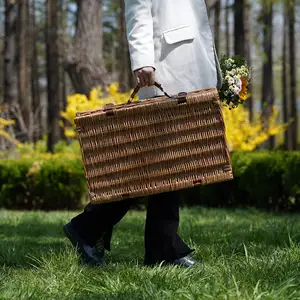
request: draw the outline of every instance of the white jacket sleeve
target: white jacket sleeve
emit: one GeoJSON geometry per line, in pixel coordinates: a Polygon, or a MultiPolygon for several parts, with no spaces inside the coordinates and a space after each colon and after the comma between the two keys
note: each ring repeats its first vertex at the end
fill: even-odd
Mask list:
{"type": "Polygon", "coordinates": [[[153,21],[151,12],[152,4],[152,0],[125,0],[125,12],[127,35],[129,45],[129,49],[131,62],[131,66],[132,72],[140,68],[148,66],[155,68],[154,48],[153,33],[153,21]]]}

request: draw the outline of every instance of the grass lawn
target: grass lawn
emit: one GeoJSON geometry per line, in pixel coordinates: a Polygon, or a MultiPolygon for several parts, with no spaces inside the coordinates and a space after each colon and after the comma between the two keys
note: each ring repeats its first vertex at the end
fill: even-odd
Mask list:
{"type": "Polygon", "coordinates": [[[0,299],[35,299],[39,300],[48,299],[62,300],[67,299],[77,300],[96,299],[124,299],[128,300],[139,299],[243,299],[300,299],[300,215],[284,215],[263,213],[251,210],[243,210],[232,211],[196,208],[198,209],[183,209],[181,215],[181,235],[190,246],[196,249],[194,256],[199,262],[198,266],[186,270],[178,267],[159,267],[151,268],[143,267],[143,232],[145,212],[130,212],[116,228],[112,242],[113,250],[108,256],[109,265],[103,268],[82,267],[70,243],[63,237],[62,226],[76,213],[66,212],[53,212],[49,213],[0,211],[0,259],[1,263],[0,278],[0,299]]]}

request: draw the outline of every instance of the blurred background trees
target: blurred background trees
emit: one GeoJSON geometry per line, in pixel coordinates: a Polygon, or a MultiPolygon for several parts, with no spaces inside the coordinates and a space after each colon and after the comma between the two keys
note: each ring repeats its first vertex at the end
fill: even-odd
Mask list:
{"type": "MultiPolygon", "coordinates": [[[[134,87],[134,80],[131,72],[125,26],[124,4],[122,0],[11,0],[0,1],[0,102],[3,106],[1,114],[2,119],[11,119],[15,122],[14,126],[8,124],[5,131],[21,142],[36,142],[46,135],[48,139],[47,148],[52,151],[55,144],[61,139],[65,139],[60,111],[65,111],[67,104],[67,95],[79,93],[89,97],[91,88],[102,86],[105,95],[106,87],[113,82],[119,82],[119,92],[127,92],[134,87]]],[[[269,138],[263,147],[271,149],[278,147],[291,150],[296,149],[299,139],[299,74],[300,56],[297,51],[300,47],[300,3],[296,0],[261,0],[257,1],[243,0],[206,0],[212,28],[215,36],[216,46],[218,54],[239,55],[246,57],[253,71],[253,81],[250,88],[251,94],[246,106],[249,111],[246,115],[251,121],[262,112],[262,121],[265,128],[269,126],[269,118],[272,114],[274,103],[279,109],[279,118],[285,122],[291,121],[289,128],[284,134],[269,138]]],[[[0,145],[2,149],[9,146],[1,139],[0,145]]]]}

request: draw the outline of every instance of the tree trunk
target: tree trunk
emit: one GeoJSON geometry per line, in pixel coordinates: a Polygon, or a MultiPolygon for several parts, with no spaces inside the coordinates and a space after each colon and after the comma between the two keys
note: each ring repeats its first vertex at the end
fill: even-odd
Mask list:
{"type": "MultiPolygon", "coordinates": [[[[245,4],[244,11],[244,17],[243,15],[244,21],[244,34],[245,38],[244,53],[246,59],[249,66],[250,68],[251,66],[251,38],[250,34],[251,32],[250,27],[251,9],[251,5],[249,0],[244,0],[244,6],[245,4]]],[[[249,109],[249,116],[250,120],[253,120],[253,99],[251,95],[247,100],[246,104],[248,109],[249,109]]],[[[252,84],[250,83],[248,87],[250,95],[252,88],[252,84]]]]}
{"type": "MultiPolygon", "coordinates": [[[[66,76],[64,66],[64,59],[62,55],[60,55],[59,58],[59,76],[60,80],[59,89],[59,111],[65,111],[67,104],[66,80],[66,76]]],[[[58,26],[60,31],[59,40],[66,40],[67,32],[66,33],[67,21],[67,7],[64,5],[69,5],[64,1],[66,0],[58,0],[58,26]]],[[[62,139],[67,140],[64,132],[64,128],[67,124],[66,120],[60,117],[59,133],[60,139],[62,139]],[[62,124],[63,126],[60,125],[62,124]]]]}
{"type": "MultiPolygon", "coordinates": [[[[251,65],[250,42],[250,25],[249,27],[250,19],[250,13],[251,11],[250,6],[250,2],[247,0],[236,0],[234,6],[235,10],[234,15],[234,43],[235,55],[241,56],[245,58],[250,66],[251,65]]],[[[249,97],[246,102],[246,106],[249,110],[249,117],[251,121],[253,118],[253,101],[252,97],[249,97]]],[[[250,93],[252,88],[251,83],[248,88],[250,93]]]]}
{"type": "Polygon", "coordinates": [[[77,14],[76,31],[75,42],[69,51],[67,59],[66,68],[76,92],[88,95],[91,88],[96,87],[100,85],[105,86],[107,82],[107,75],[104,64],[103,55],[103,37],[102,14],[102,0],[77,0],[78,9],[77,14]]]}
{"type": "Polygon", "coordinates": [[[117,59],[117,45],[115,33],[112,33],[111,35],[112,39],[111,56],[111,75],[112,73],[111,80],[113,81],[117,80],[116,76],[117,72],[117,64],[118,66],[117,59]]]}
{"type": "Polygon", "coordinates": [[[231,9],[230,2],[230,0],[226,0],[225,15],[225,25],[226,37],[225,35],[226,43],[226,54],[229,58],[230,54],[230,34],[229,17],[229,13],[231,9]]]}
{"type": "Polygon", "coordinates": [[[216,4],[218,1],[221,1],[219,0],[205,0],[206,5],[208,9],[209,10],[213,8],[216,4]]]}
{"type": "Polygon", "coordinates": [[[121,53],[120,68],[120,73],[119,77],[120,89],[119,87],[120,92],[125,92],[129,90],[128,73],[128,49],[126,31],[125,10],[125,4],[124,0],[119,0],[120,10],[120,48],[119,48],[121,53]]]}
{"type": "Polygon", "coordinates": [[[220,14],[221,6],[221,2],[220,0],[216,2],[214,9],[214,26],[215,38],[214,36],[215,41],[215,45],[217,54],[219,54],[220,50],[220,14]]]}
{"type": "Polygon", "coordinates": [[[19,61],[18,68],[19,72],[18,77],[19,92],[20,118],[23,118],[24,124],[22,130],[22,140],[32,141],[31,111],[31,103],[28,91],[28,75],[27,56],[28,24],[28,16],[29,4],[28,0],[24,0],[19,2],[18,30],[18,53],[19,61]]]}
{"type": "Polygon", "coordinates": [[[48,151],[53,152],[54,146],[59,140],[59,84],[59,64],[58,41],[58,31],[57,8],[57,0],[47,0],[47,28],[46,35],[47,69],[48,92],[47,127],[48,135],[47,146],[48,151]]]}
{"type": "MultiPolygon", "coordinates": [[[[273,74],[273,48],[272,44],[273,38],[273,4],[268,0],[263,0],[263,10],[262,14],[263,26],[263,48],[265,56],[263,63],[263,71],[262,94],[262,102],[263,112],[265,123],[265,127],[268,127],[267,120],[272,112],[272,108],[274,104],[274,97],[273,74]]],[[[271,136],[266,146],[270,149],[273,149],[275,145],[275,138],[271,136]]]]}
{"type": "MultiPolygon", "coordinates": [[[[61,96],[60,107],[60,111],[65,111],[67,104],[67,94],[66,77],[65,70],[62,68],[60,68],[61,74],[61,96]]],[[[60,135],[62,139],[66,140],[66,138],[63,127],[60,127],[60,135]]],[[[68,125],[67,124],[67,121],[64,119],[60,121],[63,122],[64,126],[68,125]]]]}
{"type": "Polygon", "coordinates": [[[290,0],[289,3],[288,13],[289,19],[289,49],[290,71],[290,104],[291,118],[294,120],[290,127],[291,141],[291,150],[297,150],[298,128],[298,117],[297,110],[296,87],[296,58],[295,27],[295,0],[290,0]]]}
{"type": "Polygon", "coordinates": [[[127,61],[129,67],[128,68],[128,82],[130,89],[133,89],[135,87],[136,83],[136,78],[134,74],[131,69],[131,62],[130,57],[129,48],[127,48],[127,59],[128,63],[127,61]]]}
{"type": "Polygon", "coordinates": [[[234,7],[234,49],[235,55],[237,55],[245,57],[245,31],[244,14],[244,10],[245,0],[235,0],[234,7]]]}
{"type": "MultiPolygon", "coordinates": [[[[287,33],[288,9],[287,5],[289,0],[284,0],[283,7],[284,5],[284,14],[283,35],[283,41],[282,46],[283,44],[282,53],[282,97],[283,115],[283,119],[284,123],[288,123],[288,99],[287,72],[287,33]]],[[[284,133],[284,150],[288,150],[290,145],[289,138],[289,132],[287,129],[284,133]]]]}
{"type": "Polygon", "coordinates": [[[31,38],[31,83],[32,103],[33,117],[34,115],[33,122],[34,127],[33,132],[33,141],[36,142],[42,137],[41,114],[40,96],[39,79],[39,73],[38,56],[37,45],[38,41],[37,40],[38,30],[36,25],[35,10],[35,0],[31,0],[31,12],[30,16],[31,38]]]}
{"type": "MultiPolygon", "coordinates": [[[[5,13],[4,36],[3,63],[3,87],[4,91],[3,96],[3,103],[4,105],[3,110],[2,117],[16,120],[16,125],[9,127],[9,131],[12,136],[15,136],[15,132],[20,130],[20,126],[17,120],[12,112],[12,108],[18,106],[18,78],[17,55],[17,28],[18,6],[15,2],[9,0],[5,0],[5,13]]],[[[3,138],[1,145],[1,149],[3,149],[7,146],[3,138]]]]}
{"type": "Polygon", "coordinates": [[[16,24],[18,12],[18,8],[17,4],[13,1],[5,0],[5,35],[3,57],[4,55],[4,104],[15,105],[18,100],[18,86],[17,59],[17,52],[16,37],[17,31],[16,24]]]}

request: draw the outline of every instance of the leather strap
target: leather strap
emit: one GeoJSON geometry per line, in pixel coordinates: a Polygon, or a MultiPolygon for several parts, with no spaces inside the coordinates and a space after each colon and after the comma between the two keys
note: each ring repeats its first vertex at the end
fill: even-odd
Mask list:
{"type": "MultiPolygon", "coordinates": [[[[138,92],[140,88],[138,85],[137,85],[134,90],[130,97],[130,99],[128,101],[129,105],[130,104],[138,92]]],[[[161,85],[162,84],[160,84],[156,82],[154,82],[154,86],[155,86],[163,92],[165,96],[169,97],[167,98],[173,98],[167,94],[163,89],[161,85]]]]}

